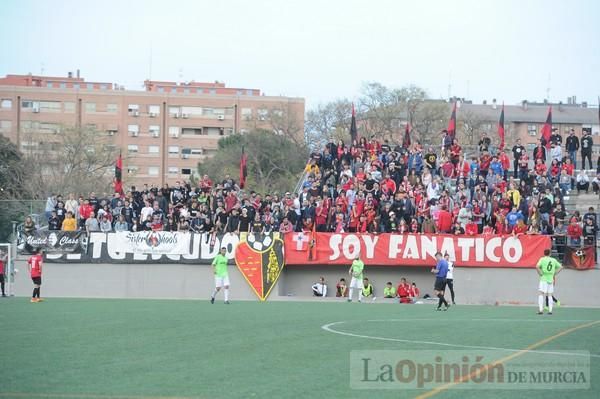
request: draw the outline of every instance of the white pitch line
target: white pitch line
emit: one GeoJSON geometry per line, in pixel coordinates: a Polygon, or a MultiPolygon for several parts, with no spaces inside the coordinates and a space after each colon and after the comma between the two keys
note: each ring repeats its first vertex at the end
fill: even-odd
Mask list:
{"type": "MultiPolygon", "coordinates": [[[[472,349],[493,350],[513,352],[520,352],[524,349],[518,349],[469,345],[453,344],[431,341],[411,340],[395,338],[382,337],[363,335],[340,331],[333,329],[332,326],[333,326],[349,322],[347,321],[340,321],[323,325],[321,328],[326,331],[332,333],[347,336],[374,340],[421,344],[472,349]]],[[[572,356],[588,356],[588,354],[564,352],[543,351],[535,350],[527,350],[527,352],[553,355],[572,356]]],[[[600,355],[596,354],[589,354],[589,357],[600,358],[600,355]]],[[[410,319],[410,321],[428,320],[435,320],[433,319],[410,319]]],[[[481,319],[486,321],[493,319],[481,319]]],[[[381,321],[392,321],[390,320],[378,320],[381,321]]],[[[377,320],[371,320],[372,322],[377,320]]]]}
{"type": "MultiPolygon", "coordinates": [[[[514,321],[523,322],[541,323],[550,322],[573,322],[577,323],[592,322],[598,320],[596,319],[552,319],[545,318],[535,319],[480,319],[474,318],[476,319],[441,319],[445,322],[450,322],[454,321],[458,322],[481,321],[485,321],[516,322],[514,321]]],[[[417,319],[411,318],[409,319],[384,319],[368,320],[365,322],[395,322],[418,321],[441,321],[440,318],[421,318],[417,319]]],[[[353,321],[346,321],[343,323],[349,323],[353,321]]]]}

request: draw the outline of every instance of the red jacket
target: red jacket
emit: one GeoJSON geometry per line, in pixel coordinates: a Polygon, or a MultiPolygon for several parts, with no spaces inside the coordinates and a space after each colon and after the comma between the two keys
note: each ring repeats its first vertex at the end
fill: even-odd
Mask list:
{"type": "Polygon", "coordinates": [[[437,227],[439,232],[441,233],[445,233],[449,232],[452,226],[452,216],[449,212],[445,210],[441,210],[438,214],[437,227]]]}

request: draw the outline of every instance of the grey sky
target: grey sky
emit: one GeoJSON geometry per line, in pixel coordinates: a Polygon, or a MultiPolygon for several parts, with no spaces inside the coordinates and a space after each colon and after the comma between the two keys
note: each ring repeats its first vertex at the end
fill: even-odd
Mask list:
{"type": "Polygon", "coordinates": [[[140,89],[142,81],[149,76],[152,48],[152,78],[158,80],[224,81],[231,87],[259,88],[268,94],[306,97],[308,107],[340,97],[357,98],[362,82],[374,80],[395,88],[412,83],[425,88],[432,97],[447,97],[451,83],[451,94],[479,101],[496,98],[509,104],[525,99],[542,101],[549,86],[551,101],[563,100],[572,95],[595,104],[600,90],[600,0],[547,1],[506,0],[502,1],[325,1],[228,1],[123,1],[108,0],[93,2],[71,1],[11,0],[2,2],[0,10],[0,74],[33,72],[65,76],[67,71],[79,69],[87,80],[117,82],[131,89],[140,89]]]}

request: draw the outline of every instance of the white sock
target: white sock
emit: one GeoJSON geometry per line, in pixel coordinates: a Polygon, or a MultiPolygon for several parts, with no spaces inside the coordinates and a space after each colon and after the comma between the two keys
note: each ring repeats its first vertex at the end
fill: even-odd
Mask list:
{"type": "Polygon", "coordinates": [[[540,294],[538,297],[538,301],[539,309],[540,312],[543,312],[544,302],[544,295],[540,294]]]}
{"type": "Polygon", "coordinates": [[[354,289],[352,288],[351,288],[349,290],[349,298],[351,301],[353,297],[353,293],[354,289]]]}
{"type": "Polygon", "coordinates": [[[548,308],[550,313],[552,313],[553,309],[554,300],[553,299],[550,295],[548,298],[548,308]]]}
{"type": "Polygon", "coordinates": [[[212,294],[211,298],[212,298],[214,299],[216,295],[218,292],[218,291],[219,290],[215,289],[212,294]]]}
{"type": "Polygon", "coordinates": [[[224,300],[227,301],[229,300],[229,290],[230,289],[226,288],[224,290],[224,300]]]}
{"type": "Polygon", "coordinates": [[[359,299],[357,300],[362,301],[363,297],[363,292],[361,288],[359,291],[359,299]]]}

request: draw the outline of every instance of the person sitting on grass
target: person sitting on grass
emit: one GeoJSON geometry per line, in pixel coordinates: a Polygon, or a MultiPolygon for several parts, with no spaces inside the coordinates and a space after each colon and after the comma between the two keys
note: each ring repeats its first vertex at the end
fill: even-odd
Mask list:
{"type": "Polygon", "coordinates": [[[337,284],[336,287],[336,297],[347,297],[348,295],[348,288],[346,284],[345,278],[341,278],[337,284]]]}
{"type": "Polygon", "coordinates": [[[396,291],[391,282],[387,282],[386,286],[384,289],[384,298],[395,298],[396,296],[396,291]]]}
{"type": "Polygon", "coordinates": [[[364,278],[363,281],[363,286],[359,292],[359,302],[362,302],[363,298],[371,298],[373,301],[377,298],[374,296],[374,292],[372,284],[370,283],[368,278],[364,278]]]}
{"type": "Polygon", "coordinates": [[[320,297],[325,297],[327,294],[327,285],[326,285],[324,277],[320,277],[319,282],[316,283],[312,285],[313,296],[320,297]]]}
{"type": "Polygon", "coordinates": [[[397,291],[399,299],[399,303],[411,303],[410,293],[410,289],[411,287],[408,283],[405,277],[401,278],[399,286],[397,291]]]}

